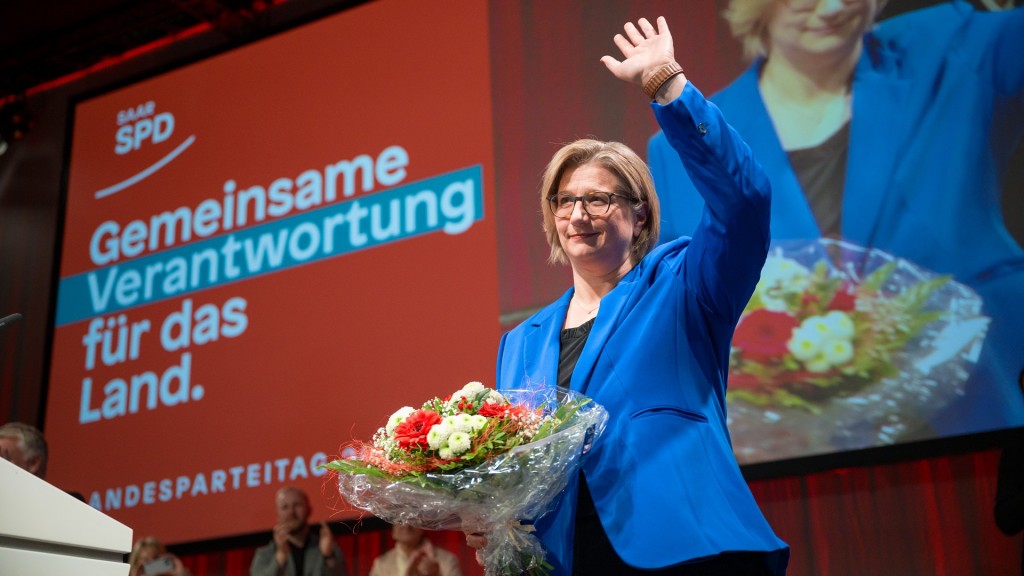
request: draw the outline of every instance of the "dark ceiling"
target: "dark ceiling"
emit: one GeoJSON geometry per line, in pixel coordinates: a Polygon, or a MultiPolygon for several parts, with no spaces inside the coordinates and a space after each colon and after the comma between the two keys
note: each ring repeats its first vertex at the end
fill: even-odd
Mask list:
{"type": "Polygon", "coordinates": [[[226,41],[241,41],[270,32],[288,22],[328,9],[334,10],[360,3],[328,0],[7,0],[0,3],[0,104],[88,68],[107,59],[121,57],[132,50],[206,24],[214,34],[222,34],[226,41]]]}
{"type": "MultiPolygon", "coordinates": [[[[367,1],[339,0],[0,0],[0,105],[50,82],[89,68],[106,59],[119,57],[134,49],[202,25],[208,25],[213,33],[223,35],[226,41],[241,41],[273,31],[301,19],[359,4],[367,1]]],[[[937,0],[888,2],[883,16],[890,16],[903,10],[937,0]]],[[[1013,5],[1013,0],[971,0],[972,4],[981,5],[997,2],[1013,5]]]]}

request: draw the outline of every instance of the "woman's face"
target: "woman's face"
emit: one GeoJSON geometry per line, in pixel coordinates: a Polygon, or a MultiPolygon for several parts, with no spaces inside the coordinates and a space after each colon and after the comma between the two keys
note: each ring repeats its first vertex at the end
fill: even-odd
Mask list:
{"type": "Polygon", "coordinates": [[[853,54],[859,47],[863,36],[873,24],[878,7],[878,0],[778,0],[767,16],[769,58],[780,53],[794,62],[799,62],[808,58],[823,57],[841,58],[853,54]]]}
{"type": "MultiPolygon", "coordinates": [[[[597,274],[604,274],[621,267],[630,265],[630,251],[633,241],[641,232],[643,220],[637,217],[626,199],[614,196],[606,214],[590,215],[584,211],[582,202],[576,202],[569,218],[555,218],[555,224],[561,246],[573,267],[576,271],[585,270],[597,274]]],[[[593,192],[618,193],[621,187],[619,180],[612,172],[597,164],[585,164],[565,171],[559,183],[558,193],[576,196],[583,196],[593,192]]]]}
{"type": "Polygon", "coordinates": [[[135,560],[134,566],[139,569],[148,562],[152,561],[161,555],[161,551],[157,546],[151,545],[145,545],[140,548],[135,560]]]}
{"type": "Polygon", "coordinates": [[[397,524],[392,526],[392,538],[398,543],[411,547],[415,547],[422,541],[424,532],[422,529],[409,525],[397,524]]]}

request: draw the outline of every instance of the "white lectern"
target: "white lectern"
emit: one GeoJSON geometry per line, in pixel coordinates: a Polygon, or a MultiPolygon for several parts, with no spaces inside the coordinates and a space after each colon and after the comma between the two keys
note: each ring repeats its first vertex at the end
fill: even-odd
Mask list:
{"type": "Polygon", "coordinates": [[[59,489],[5,460],[0,459],[0,572],[5,576],[24,576],[73,574],[77,576],[126,576],[130,567],[123,561],[123,555],[131,550],[133,530],[59,489]]]}

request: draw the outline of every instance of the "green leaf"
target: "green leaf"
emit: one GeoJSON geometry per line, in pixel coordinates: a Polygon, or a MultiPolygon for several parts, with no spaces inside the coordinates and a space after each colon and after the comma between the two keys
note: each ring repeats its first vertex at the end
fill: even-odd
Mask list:
{"type": "Polygon", "coordinates": [[[879,291],[884,283],[891,275],[895,268],[895,262],[889,262],[871,273],[861,284],[859,289],[875,292],[879,291]]]}

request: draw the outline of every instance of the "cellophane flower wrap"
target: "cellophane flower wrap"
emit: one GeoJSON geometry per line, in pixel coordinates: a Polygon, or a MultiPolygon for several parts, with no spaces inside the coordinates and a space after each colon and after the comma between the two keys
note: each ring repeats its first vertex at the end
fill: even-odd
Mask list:
{"type": "Polygon", "coordinates": [[[981,315],[981,299],[970,288],[884,252],[834,240],[775,242],[762,270],[761,279],[735,330],[731,353],[728,386],[729,425],[737,457],[741,463],[890,444],[958,397],[973,365],[987,329],[988,318],[981,315]]]}
{"type": "Polygon", "coordinates": [[[487,575],[547,574],[550,570],[544,550],[529,525],[551,509],[557,496],[580,467],[583,458],[608,421],[605,409],[585,396],[562,388],[544,387],[496,391],[473,381],[446,399],[432,398],[419,408],[405,407],[395,412],[369,443],[355,442],[344,447],[343,458],[326,465],[336,476],[341,495],[353,506],[392,523],[410,524],[429,530],[455,530],[487,534],[488,543],[481,553],[487,575]]]}

